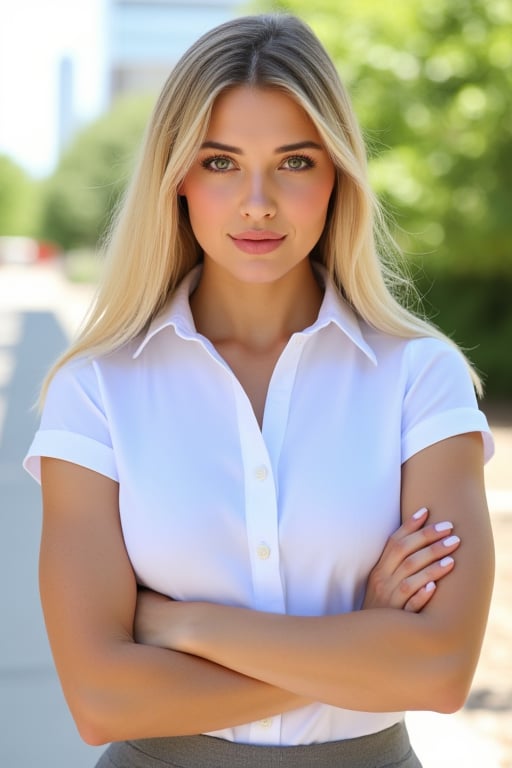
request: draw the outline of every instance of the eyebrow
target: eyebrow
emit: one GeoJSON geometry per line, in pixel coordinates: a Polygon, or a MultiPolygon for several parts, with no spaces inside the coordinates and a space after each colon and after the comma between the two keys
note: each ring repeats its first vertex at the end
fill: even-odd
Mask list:
{"type": "MultiPolygon", "coordinates": [[[[305,149],[311,149],[322,150],[324,149],[322,145],[316,142],[308,140],[280,146],[274,150],[275,154],[283,153],[305,149]]],[[[229,145],[214,141],[206,141],[201,145],[201,149],[215,149],[235,154],[243,155],[244,154],[242,149],[238,147],[229,145]]]]}

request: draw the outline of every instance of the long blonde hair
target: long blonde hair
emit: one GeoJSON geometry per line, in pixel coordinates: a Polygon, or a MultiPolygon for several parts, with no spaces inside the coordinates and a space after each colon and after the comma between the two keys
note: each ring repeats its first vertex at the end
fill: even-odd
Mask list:
{"type": "MultiPolygon", "coordinates": [[[[363,320],[380,331],[407,338],[426,336],[441,337],[456,346],[431,324],[418,317],[397,300],[395,288],[408,281],[389,263],[394,249],[377,202],[368,182],[366,152],[357,120],[334,65],[318,39],[304,22],[286,13],[240,17],[219,26],[202,36],[180,59],[163,88],[146,131],[137,167],[105,240],[106,269],[80,335],[47,375],[42,397],[54,372],[73,356],[106,354],[138,335],[163,306],[186,273],[200,260],[202,255],[191,228],[185,206],[180,203],[178,190],[204,139],[214,101],[226,89],[241,85],[279,89],[295,99],[312,119],[337,169],[337,178],[324,231],[311,256],[325,265],[335,285],[363,320]]],[[[480,379],[468,363],[476,389],[481,392],[480,379]]]]}

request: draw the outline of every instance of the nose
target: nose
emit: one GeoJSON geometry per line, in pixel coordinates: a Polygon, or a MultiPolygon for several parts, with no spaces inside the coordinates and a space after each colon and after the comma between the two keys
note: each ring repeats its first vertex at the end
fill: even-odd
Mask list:
{"type": "Polygon", "coordinates": [[[247,185],[244,191],[240,208],[241,215],[245,218],[256,220],[274,218],[277,208],[275,198],[271,191],[262,174],[253,174],[247,181],[247,185]]]}

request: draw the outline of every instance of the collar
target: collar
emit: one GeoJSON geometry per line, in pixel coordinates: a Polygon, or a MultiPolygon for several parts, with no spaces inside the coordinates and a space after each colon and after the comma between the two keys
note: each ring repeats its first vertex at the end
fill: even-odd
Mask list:
{"type": "Polygon", "coordinates": [[[189,298],[200,280],[201,266],[197,264],[183,279],[164,307],[151,322],[141,342],[137,347],[133,355],[133,359],[137,358],[151,339],[162,330],[167,327],[173,327],[178,335],[186,339],[197,339],[198,337],[190,307],[189,298]]]}
{"type": "MultiPolygon", "coordinates": [[[[315,264],[315,271],[325,287],[324,297],[316,321],[302,332],[305,335],[311,335],[330,324],[334,324],[377,366],[377,359],[374,351],[368,343],[363,334],[360,322],[355,312],[337,291],[323,266],[315,264]]],[[[187,274],[177,288],[166,305],[152,321],[133,355],[133,359],[138,357],[152,338],[165,328],[173,327],[177,335],[185,339],[192,339],[197,341],[200,337],[196,330],[189,302],[189,297],[199,282],[202,266],[198,265],[187,274]]]]}

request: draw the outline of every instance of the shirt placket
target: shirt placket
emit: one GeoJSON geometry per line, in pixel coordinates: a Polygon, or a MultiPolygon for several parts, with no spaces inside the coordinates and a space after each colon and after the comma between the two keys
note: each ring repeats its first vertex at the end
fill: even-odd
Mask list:
{"type": "MultiPolygon", "coordinates": [[[[253,609],[278,613],[286,613],[286,594],[280,568],[278,493],[278,474],[279,458],[285,434],[294,383],[301,353],[307,337],[298,333],[290,339],[277,364],[270,383],[266,401],[263,427],[261,431],[249,399],[238,381],[234,378],[234,388],[237,410],[245,487],[245,514],[250,563],[253,587],[253,609]]],[[[251,723],[251,743],[280,745],[281,731],[281,715],[251,723]]]]}

